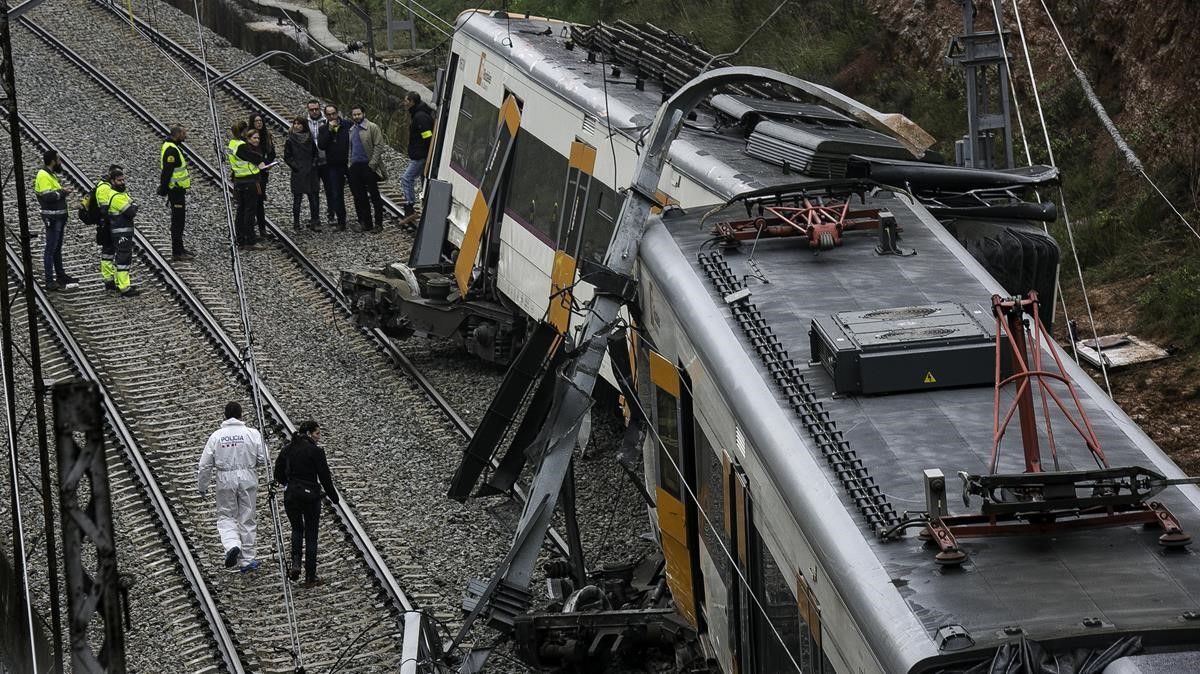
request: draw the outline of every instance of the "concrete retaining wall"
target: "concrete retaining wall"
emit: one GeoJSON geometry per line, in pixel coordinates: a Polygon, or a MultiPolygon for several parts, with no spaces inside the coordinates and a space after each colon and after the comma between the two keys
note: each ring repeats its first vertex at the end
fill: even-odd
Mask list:
{"type": "MultiPolygon", "coordinates": [[[[254,55],[275,49],[288,51],[308,61],[328,52],[313,45],[314,40],[329,50],[340,52],[347,46],[328,31],[327,18],[323,13],[280,0],[198,0],[202,21],[209,29],[226,38],[233,45],[254,55]],[[298,32],[285,20],[282,26],[276,22],[285,15],[306,25],[307,34],[298,32]]],[[[353,62],[335,58],[307,67],[291,64],[279,71],[324,100],[334,102],[348,118],[351,105],[360,104],[366,108],[369,119],[380,125],[389,143],[403,149],[407,141],[408,115],[400,102],[407,91],[416,91],[427,102],[433,98],[428,87],[391,69],[371,71],[366,50],[344,55],[353,62]]],[[[164,0],[189,15],[193,13],[193,0],[164,0]]],[[[305,101],[295,101],[295,113],[302,113],[305,101]]],[[[378,46],[382,48],[382,36],[377,36],[378,46]]]]}

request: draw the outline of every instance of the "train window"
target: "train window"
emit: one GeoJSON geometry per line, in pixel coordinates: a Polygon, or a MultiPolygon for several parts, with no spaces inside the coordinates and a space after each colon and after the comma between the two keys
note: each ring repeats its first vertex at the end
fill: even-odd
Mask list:
{"type": "Polygon", "coordinates": [[[758,670],[764,672],[784,672],[795,671],[793,659],[800,664],[804,674],[820,673],[820,669],[813,667],[801,657],[801,622],[797,600],[793,595],[786,578],[765,545],[761,535],[756,535],[753,546],[751,578],[761,605],[761,610],[756,606],[752,611],[754,626],[753,630],[758,670]]]}
{"type": "Polygon", "coordinates": [[[499,109],[474,91],[464,87],[462,91],[462,95],[451,155],[451,167],[477,186],[480,184],[498,126],[499,109]]]}
{"type": "Polygon", "coordinates": [[[554,242],[559,214],[559,203],[562,197],[568,168],[567,158],[542,141],[523,127],[518,134],[511,165],[507,196],[505,202],[506,214],[543,234],[547,240],[554,242]]]}
{"type": "Polygon", "coordinates": [[[723,452],[714,449],[697,422],[695,429],[697,462],[698,469],[697,492],[700,509],[709,516],[702,529],[704,542],[720,575],[721,580],[727,588],[731,587],[732,573],[732,564],[724,550],[733,550],[727,535],[729,525],[721,517],[725,512],[725,493],[727,481],[724,472],[723,452]]]}
{"type": "Polygon", "coordinates": [[[654,385],[655,422],[659,443],[659,476],[660,486],[676,499],[682,499],[680,476],[679,472],[682,468],[679,449],[680,438],[679,417],[679,375],[672,362],[652,350],[649,354],[650,377],[654,385]]]}
{"type": "Polygon", "coordinates": [[[623,201],[618,193],[603,184],[597,179],[592,182],[589,197],[590,202],[586,211],[584,232],[580,255],[581,259],[586,258],[599,263],[603,262],[623,201]]]}
{"type": "Polygon", "coordinates": [[[681,493],[680,478],[677,468],[679,451],[678,400],[660,388],[656,388],[657,431],[661,441],[659,461],[660,483],[663,489],[678,499],[682,497],[681,493]]]}

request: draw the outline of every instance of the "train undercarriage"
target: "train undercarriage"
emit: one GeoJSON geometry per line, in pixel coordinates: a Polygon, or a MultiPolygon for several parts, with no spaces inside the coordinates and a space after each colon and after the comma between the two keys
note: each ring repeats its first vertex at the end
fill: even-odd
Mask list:
{"type": "Polygon", "coordinates": [[[357,324],[372,329],[378,328],[390,337],[404,339],[417,335],[458,341],[469,353],[485,361],[506,366],[525,341],[527,320],[520,314],[498,302],[485,299],[460,300],[447,265],[433,265],[411,268],[402,263],[394,263],[380,270],[342,271],[341,286],[352,306],[357,324]]]}

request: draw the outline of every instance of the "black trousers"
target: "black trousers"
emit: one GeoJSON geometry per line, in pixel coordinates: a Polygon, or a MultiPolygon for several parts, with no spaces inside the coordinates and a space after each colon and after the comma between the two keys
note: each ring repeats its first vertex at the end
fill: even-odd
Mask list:
{"type": "Polygon", "coordinates": [[[328,184],[328,164],[319,164],[316,168],[318,183],[318,191],[324,191],[326,196],[325,211],[328,220],[333,222],[335,215],[329,193],[328,184]]]}
{"type": "Polygon", "coordinates": [[[331,215],[336,220],[338,227],[344,227],[346,223],[346,216],[344,192],[346,175],[344,168],[328,164],[324,167],[322,175],[328,208],[331,215]]]}
{"type": "Polygon", "coordinates": [[[349,181],[354,200],[356,217],[365,229],[383,226],[383,204],[381,195],[378,188],[379,176],[365,163],[354,163],[349,168],[349,181]],[[372,220],[372,207],[374,207],[374,220],[372,220]]]}
{"type": "Polygon", "coordinates": [[[321,503],[321,499],[308,503],[303,503],[296,499],[288,499],[285,491],[285,511],[291,524],[291,559],[293,568],[299,567],[303,550],[305,579],[310,580],[316,577],[318,542],[318,531],[321,503]]]}
{"type": "Polygon", "coordinates": [[[235,180],[235,194],[237,202],[237,214],[235,223],[236,235],[236,241],[238,245],[248,245],[253,244],[257,241],[254,230],[256,214],[259,202],[258,183],[256,179],[235,180]]]}
{"type": "Polygon", "coordinates": [[[183,234],[185,226],[185,213],[186,189],[177,187],[168,189],[167,195],[168,203],[171,209],[171,227],[172,253],[176,255],[184,253],[183,234]]]}
{"type": "Polygon", "coordinates": [[[266,227],[265,202],[267,195],[267,188],[269,180],[269,173],[264,171],[259,173],[260,188],[259,197],[256,208],[255,213],[259,233],[262,237],[266,238],[266,227]]]}
{"type": "Polygon", "coordinates": [[[313,226],[319,224],[319,192],[315,189],[307,194],[293,191],[293,201],[292,205],[293,223],[296,228],[300,228],[300,216],[303,197],[307,196],[310,216],[310,222],[313,226]]]}

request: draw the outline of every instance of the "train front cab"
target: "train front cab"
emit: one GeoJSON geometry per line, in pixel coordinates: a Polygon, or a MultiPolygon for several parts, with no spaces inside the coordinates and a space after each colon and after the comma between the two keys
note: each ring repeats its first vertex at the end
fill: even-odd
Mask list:
{"type": "Polygon", "coordinates": [[[650,427],[644,447],[648,486],[656,498],[656,519],[668,583],[676,608],[700,633],[708,657],[715,659],[723,671],[738,674],[796,672],[827,674],[836,672],[823,650],[821,610],[802,573],[779,563],[768,546],[767,536],[755,521],[754,487],[738,459],[738,447],[721,447],[709,438],[722,437],[696,409],[691,381],[686,367],[653,349],[644,335],[633,341],[638,369],[639,395],[650,427]]]}

